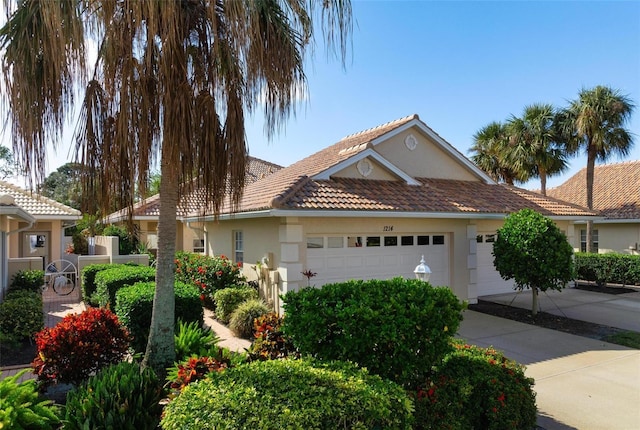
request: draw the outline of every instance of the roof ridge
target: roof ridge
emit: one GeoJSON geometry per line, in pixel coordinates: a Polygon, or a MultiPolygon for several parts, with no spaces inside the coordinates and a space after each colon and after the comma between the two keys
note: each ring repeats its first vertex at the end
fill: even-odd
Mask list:
{"type": "Polygon", "coordinates": [[[410,115],[378,125],[368,129],[362,130],[358,132],[348,135],[339,140],[341,141],[339,142],[361,135],[390,126],[397,123],[404,122],[415,119],[419,119],[419,115],[414,113],[410,115]]]}

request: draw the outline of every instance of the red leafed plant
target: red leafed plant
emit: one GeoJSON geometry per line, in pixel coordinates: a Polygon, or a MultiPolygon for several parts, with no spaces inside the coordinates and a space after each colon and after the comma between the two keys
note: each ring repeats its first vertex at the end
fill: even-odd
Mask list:
{"type": "Polygon", "coordinates": [[[254,322],[254,340],[249,352],[249,356],[251,360],[261,360],[259,361],[278,359],[291,357],[295,358],[299,358],[300,354],[291,341],[291,339],[282,332],[281,328],[283,321],[281,317],[274,313],[270,313],[257,318],[254,322]]]}
{"type": "Polygon", "coordinates": [[[228,363],[216,359],[211,357],[192,357],[182,363],[177,365],[172,372],[170,369],[168,377],[171,382],[170,387],[175,390],[180,391],[190,383],[199,380],[204,379],[208,373],[222,371],[228,367],[228,363]]]}
{"type": "Polygon", "coordinates": [[[53,328],[45,328],[36,335],[37,355],[32,365],[40,383],[44,386],[55,383],[69,383],[77,385],[99,370],[111,364],[117,363],[123,360],[128,350],[130,339],[126,328],[121,326],[115,314],[105,308],[90,308],[82,313],[68,315],[53,328]]]}

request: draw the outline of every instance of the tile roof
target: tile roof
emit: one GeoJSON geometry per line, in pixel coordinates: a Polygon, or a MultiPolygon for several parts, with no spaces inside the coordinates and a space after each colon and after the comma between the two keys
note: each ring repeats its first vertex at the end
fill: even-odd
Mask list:
{"type": "MultiPolygon", "coordinates": [[[[253,157],[249,157],[248,161],[247,172],[245,179],[246,184],[250,184],[266,177],[281,169],[282,166],[263,160],[253,157]]],[[[177,209],[178,213],[178,217],[183,217],[190,213],[198,212],[202,210],[205,201],[204,196],[201,190],[194,190],[181,198],[177,209]]],[[[135,204],[133,208],[133,217],[158,217],[160,208],[160,196],[157,194],[135,204]]],[[[107,217],[108,222],[116,222],[125,219],[127,212],[125,208],[112,214],[107,217]]]]}
{"type": "MultiPolygon", "coordinates": [[[[594,175],[593,198],[593,206],[595,210],[599,210],[607,219],[640,219],[640,160],[626,162],[600,165],[595,166],[594,175]]],[[[547,190],[547,195],[577,204],[586,206],[586,166],[561,185],[547,190]]]]}
{"type": "Polygon", "coordinates": [[[17,186],[4,181],[0,181],[0,195],[6,194],[12,196],[15,200],[15,204],[22,209],[32,215],[38,220],[53,219],[77,219],[81,217],[81,212],[68,206],[30,191],[25,190],[17,186]]]}
{"type": "MultiPolygon", "coordinates": [[[[526,190],[478,181],[444,180],[417,178],[422,185],[409,185],[402,181],[390,181],[359,179],[333,178],[326,180],[318,180],[313,177],[333,166],[373,146],[372,142],[411,121],[420,119],[416,114],[345,137],[337,143],[246,187],[237,212],[247,212],[274,209],[306,210],[393,211],[447,213],[509,213],[526,207],[533,208],[548,216],[592,216],[597,214],[582,207],[545,197],[526,190]]],[[[232,213],[232,208],[226,204],[221,213],[232,213]]]]}

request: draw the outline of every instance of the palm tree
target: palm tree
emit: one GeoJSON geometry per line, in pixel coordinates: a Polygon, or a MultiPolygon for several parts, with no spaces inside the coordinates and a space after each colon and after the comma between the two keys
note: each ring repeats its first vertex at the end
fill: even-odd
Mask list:
{"type": "Polygon", "coordinates": [[[96,190],[94,197],[105,209],[115,199],[131,208],[137,189],[144,194],[149,174],[159,161],[161,173],[157,273],[151,330],[143,363],[161,373],[174,362],[174,261],[176,234],[176,208],[179,196],[189,185],[206,190],[207,209],[218,214],[229,189],[232,203],[237,206],[243,190],[247,152],[244,124],[246,116],[264,103],[267,137],[278,131],[296,107],[296,92],[307,82],[303,68],[308,46],[314,42],[314,18],[320,19],[330,49],[337,48],[344,64],[347,40],[351,30],[351,8],[349,0],[228,0],[179,0],[173,1],[111,0],[5,1],[8,21],[0,31],[0,45],[4,50],[4,84],[14,149],[30,178],[39,183],[44,178],[47,143],[58,141],[74,107],[79,86],[85,87],[79,124],[76,129],[76,159],[86,167],[82,174],[83,190],[96,190]],[[98,56],[92,71],[86,67],[87,43],[96,43],[98,56]]]}
{"type": "MultiPolygon", "coordinates": [[[[583,149],[587,156],[586,181],[586,189],[587,207],[593,210],[593,193],[594,171],[596,161],[606,161],[614,154],[627,157],[633,145],[632,134],[624,127],[634,110],[634,105],[630,99],[617,90],[604,86],[597,86],[594,88],[581,90],[576,100],[571,101],[568,107],[559,113],[559,124],[568,152],[573,154],[583,149]]],[[[593,222],[588,220],[586,250],[591,253],[593,238],[593,222]]]]}
{"type": "Polygon", "coordinates": [[[528,178],[528,170],[524,169],[516,170],[510,162],[509,148],[509,139],[505,125],[499,122],[492,122],[482,128],[473,136],[474,142],[468,151],[472,153],[471,158],[475,164],[487,173],[493,179],[498,182],[504,182],[509,185],[513,185],[514,181],[525,182],[528,178]]]}
{"type": "Polygon", "coordinates": [[[548,176],[552,176],[566,170],[568,166],[565,151],[560,147],[556,133],[554,123],[556,117],[554,107],[549,104],[535,104],[525,107],[522,117],[511,116],[506,126],[509,142],[508,163],[517,170],[529,170],[530,177],[539,177],[541,184],[541,193],[546,196],[546,181],[548,176]]]}

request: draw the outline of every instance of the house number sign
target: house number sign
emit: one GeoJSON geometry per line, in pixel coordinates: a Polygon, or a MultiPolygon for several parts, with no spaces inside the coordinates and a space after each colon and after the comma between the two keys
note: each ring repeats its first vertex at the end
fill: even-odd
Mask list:
{"type": "Polygon", "coordinates": [[[383,232],[392,232],[393,230],[393,226],[391,225],[385,225],[387,226],[383,226],[383,232]]]}

